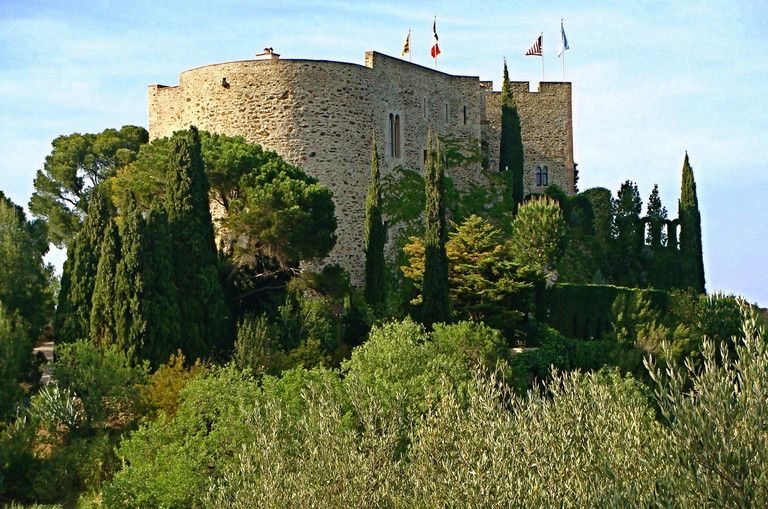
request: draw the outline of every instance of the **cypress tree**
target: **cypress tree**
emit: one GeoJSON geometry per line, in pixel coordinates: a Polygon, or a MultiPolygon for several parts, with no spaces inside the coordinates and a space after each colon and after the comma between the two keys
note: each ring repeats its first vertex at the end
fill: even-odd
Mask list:
{"type": "Polygon", "coordinates": [[[144,268],[145,295],[143,301],[145,307],[144,312],[147,322],[146,338],[141,356],[150,361],[153,366],[158,366],[169,359],[170,355],[178,350],[181,337],[181,327],[177,289],[172,277],[171,244],[171,237],[168,230],[167,217],[164,211],[152,208],[147,218],[143,238],[142,260],[144,268]]]}
{"type": "Polygon", "coordinates": [[[110,221],[106,229],[104,238],[101,246],[96,277],[93,294],[90,321],[90,338],[98,344],[105,346],[116,343],[115,316],[115,281],[118,262],[120,258],[120,238],[118,228],[114,221],[110,221]]]}
{"type": "Polygon", "coordinates": [[[365,283],[364,296],[369,305],[375,310],[380,312],[385,298],[385,263],[384,250],[386,239],[386,232],[382,217],[382,200],[380,184],[380,176],[376,141],[374,136],[372,143],[371,176],[366,199],[365,222],[365,283]]]}
{"type": "Polygon", "coordinates": [[[226,311],[222,287],[218,276],[217,255],[209,206],[209,187],[203,164],[199,134],[196,128],[192,127],[186,136],[176,138],[170,161],[169,180],[167,184],[166,209],[171,240],[171,252],[174,278],[179,298],[179,312],[181,327],[181,338],[184,342],[182,349],[190,360],[210,354],[213,350],[222,348],[226,333],[226,311]]]}
{"type": "Polygon", "coordinates": [[[681,194],[678,206],[678,216],[680,224],[680,237],[679,241],[681,262],[682,283],[684,288],[691,288],[700,293],[705,293],[705,278],[703,262],[703,255],[701,233],[701,220],[694,177],[687,152],[686,151],[682,172],[681,194]]]}
{"type": "Polygon", "coordinates": [[[517,208],[524,200],[524,184],[523,180],[524,170],[524,158],[520,120],[514,100],[506,61],[504,61],[502,90],[501,97],[501,125],[499,167],[499,171],[504,172],[505,179],[508,188],[505,197],[508,203],[508,209],[516,214],[517,208]]]}
{"type": "Polygon", "coordinates": [[[665,242],[665,237],[664,228],[667,218],[667,209],[662,205],[659,194],[658,185],[655,183],[653,189],[648,199],[646,211],[646,215],[648,226],[646,241],[649,245],[655,248],[662,246],[665,242]]]}
{"type": "Polygon", "coordinates": [[[142,300],[145,294],[146,283],[144,278],[142,258],[142,235],[145,229],[145,221],[141,212],[138,208],[135,198],[132,193],[126,198],[120,237],[121,244],[120,259],[116,267],[115,286],[115,307],[114,311],[115,329],[115,343],[135,359],[139,359],[139,355],[144,349],[144,343],[147,326],[142,300]]]}
{"type": "Polygon", "coordinates": [[[642,209],[642,203],[637,186],[634,182],[627,180],[621,186],[617,196],[614,224],[616,236],[614,241],[613,258],[613,268],[615,282],[625,286],[640,286],[644,280],[641,254],[644,242],[644,234],[640,217],[642,209]]]}
{"type": "Polygon", "coordinates": [[[425,215],[425,260],[422,293],[423,298],[421,310],[422,322],[429,327],[436,322],[448,322],[450,318],[448,272],[448,263],[445,246],[447,238],[447,233],[445,213],[444,180],[444,162],[438,141],[433,140],[431,134],[428,143],[428,155],[425,170],[425,194],[426,198],[425,215]]]}
{"type": "Polygon", "coordinates": [[[56,332],[58,341],[68,342],[87,337],[90,331],[90,319],[92,303],[92,296],[95,283],[101,243],[106,228],[113,214],[113,208],[110,200],[102,186],[97,186],[92,191],[89,202],[88,213],[81,230],[76,236],[73,247],[68,251],[67,270],[67,290],[61,294],[59,301],[61,316],[56,318],[60,327],[56,332]]]}

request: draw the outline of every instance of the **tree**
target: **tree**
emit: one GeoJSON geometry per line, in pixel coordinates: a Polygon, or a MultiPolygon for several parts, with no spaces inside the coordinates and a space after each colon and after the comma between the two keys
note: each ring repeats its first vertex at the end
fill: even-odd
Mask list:
{"type": "Polygon", "coordinates": [[[43,327],[50,323],[53,313],[53,296],[51,290],[52,268],[44,264],[43,257],[48,249],[45,224],[40,220],[28,221],[22,208],[17,206],[0,191],[0,300],[9,312],[18,313],[24,322],[25,333],[35,341],[43,327]]]}
{"type": "Polygon", "coordinates": [[[666,243],[666,236],[664,230],[667,218],[667,210],[662,204],[659,195],[658,185],[655,183],[653,189],[648,199],[646,207],[646,216],[648,224],[648,230],[646,238],[646,243],[653,247],[660,247],[666,243]]]}
{"type": "Polygon", "coordinates": [[[512,258],[517,264],[529,268],[542,277],[553,277],[559,259],[563,256],[566,246],[566,225],[559,205],[549,197],[532,198],[521,206],[512,224],[513,234],[507,245],[512,258]]]}
{"type": "Polygon", "coordinates": [[[22,393],[19,383],[23,381],[28,372],[31,363],[33,343],[27,335],[25,326],[15,313],[9,313],[0,300],[0,419],[4,419],[12,412],[22,393]]]}
{"type": "Polygon", "coordinates": [[[114,213],[112,204],[103,186],[98,186],[92,191],[87,216],[82,227],[68,249],[68,257],[65,268],[67,284],[62,277],[62,291],[59,296],[59,303],[57,307],[55,325],[57,340],[67,342],[89,337],[92,296],[95,283],[102,240],[108,225],[114,213]]]}
{"type": "Polygon", "coordinates": [[[119,130],[107,129],[97,134],[87,134],[74,133],[70,135],[57,137],[52,143],[54,149],[46,158],[43,169],[38,171],[34,181],[35,190],[29,204],[29,208],[33,215],[48,221],[49,241],[60,247],[68,245],[79,230],[87,213],[92,189],[108,178],[114,175],[118,169],[130,163],[135,159],[141,145],[148,142],[148,133],[144,128],[135,126],[124,126],[119,130]]]}
{"type": "MultiPolygon", "coordinates": [[[[457,318],[483,322],[504,332],[509,336],[515,333],[529,307],[529,298],[531,286],[518,272],[519,267],[510,260],[503,246],[503,240],[499,230],[478,216],[471,216],[450,233],[446,246],[446,253],[449,264],[449,282],[451,306],[457,318]]],[[[405,277],[413,281],[420,290],[424,272],[424,241],[418,237],[411,237],[410,243],[403,248],[408,258],[408,265],[401,267],[405,277]]],[[[420,294],[413,302],[417,305],[423,299],[420,294]]]]}
{"type": "Polygon", "coordinates": [[[508,209],[516,213],[518,206],[523,203],[524,193],[524,184],[523,180],[524,170],[524,156],[520,120],[514,100],[506,62],[504,60],[503,80],[501,98],[501,132],[499,166],[499,171],[504,172],[508,183],[508,192],[505,197],[508,204],[508,209]]]}
{"type": "Polygon", "coordinates": [[[380,177],[376,142],[374,137],[372,147],[371,178],[366,199],[365,238],[365,288],[364,292],[365,298],[369,305],[376,310],[380,311],[385,299],[385,263],[384,250],[386,239],[386,229],[382,217],[382,200],[380,184],[380,177]]]}
{"type": "Polygon", "coordinates": [[[90,339],[96,343],[103,346],[117,343],[116,333],[115,316],[116,299],[115,290],[117,267],[120,259],[121,245],[119,231],[116,223],[113,219],[107,227],[101,247],[99,257],[92,299],[90,319],[90,339]]]}
{"type": "Polygon", "coordinates": [[[444,183],[444,165],[439,142],[430,137],[428,144],[428,154],[425,169],[425,193],[426,197],[425,218],[425,252],[424,273],[422,291],[421,319],[426,326],[431,327],[434,323],[450,321],[448,267],[448,262],[445,247],[447,236],[447,230],[445,214],[444,183]]]}
{"type": "Polygon", "coordinates": [[[227,334],[226,310],[222,288],[218,276],[217,257],[208,199],[209,193],[207,177],[204,171],[198,130],[192,126],[186,135],[175,140],[171,159],[165,206],[171,239],[170,250],[172,259],[173,277],[178,293],[181,330],[180,335],[187,343],[184,352],[190,360],[206,356],[223,347],[227,334]]]}
{"type": "Polygon", "coordinates": [[[680,251],[683,287],[691,288],[700,293],[705,293],[705,281],[701,232],[701,221],[694,177],[687,152],[686,151],[682,172],[681,196],[678,207],[678,216],[680,223],[680,251]]]}
{"type": "Polygon", "coordinates": [[[634,182],[627,180],[621,186],[617,196],[614,220],[615,239],[613,249],[612,264],[614,281],[625,286],[641,286],[645,281],[641,254],[644,243],[644,232],[640,216],[642,209],[642,203],[637,186],[634,182]]]}

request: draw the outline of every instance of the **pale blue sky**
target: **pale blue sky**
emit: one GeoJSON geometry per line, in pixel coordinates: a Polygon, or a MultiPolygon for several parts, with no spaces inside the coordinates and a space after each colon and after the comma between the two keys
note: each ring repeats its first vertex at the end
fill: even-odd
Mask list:
{"type": "Polygon", "coordinates": [[[768,165],[765,158],[768,120],[768,1],[723,2],[471,2],[235,1],[78,1],[56,2],[4,0],[0,4],[0,188],[21,204],[26,204],[33,189],[32,182],[56,135],[147,123],[146,85],[154,83],[177,85],[179,73],[188,68],[221,61],[247,59],[267,45],[289,58],[314,58],[362,63],[364,50],[371,49],[398,56],[406,31],[412,30],[413,61],[430,66],[431,18],[437,14],[441,49],[440,70],[500,81],[502,57],[506,55],[513,80],[540,80],[540,60],[522,55],[541,30],[544,34],[546,78],[560,80],[560,65],[554,53],[562,17],[571,47],[567,55],[566,79],[573,82],[575,157],[580,169],[580,189],[602,185],[614,191],[627,177],[636,181],[645,201],[654,183],[659,183],[664,204],[675,215],[683,154],[688,150],[697,180],[703,220],[704,255],[708,289],[737,293],[768,306],[768,208],[768,165]]]}

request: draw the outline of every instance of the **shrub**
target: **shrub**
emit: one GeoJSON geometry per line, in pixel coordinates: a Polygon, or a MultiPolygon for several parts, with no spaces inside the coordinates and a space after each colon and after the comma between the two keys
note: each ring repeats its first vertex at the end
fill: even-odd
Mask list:
{"type": "Polygon", "coordinates": [[[175,414],[178,407],[179,393],[191,379],[206,374],[207,368],[198,358],[191,366],[185,366],[185,357],[180,349],[175,355],[171,355],[168,362],[162,365],[148,377],[148,384],[138,386],[141,412],[151,419],[155,419],[161,415],[171,419],[175,414]]]}
{"type": "Polygon", "coordinates": [[[30,370],[33,346],[19,318],[6,312],[0,301],[0,419],[10,415],[23,393],[20,384],[30,370]]]}

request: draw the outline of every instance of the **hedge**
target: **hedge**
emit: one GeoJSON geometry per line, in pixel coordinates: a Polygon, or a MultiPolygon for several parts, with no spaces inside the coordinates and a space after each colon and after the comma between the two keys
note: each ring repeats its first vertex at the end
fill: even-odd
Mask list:
{"type": "Polygon", "coordinates": [[[537,309],[537,317],[567,337],[582,339],[599,339],[610,330],[611,322],[613,317],[612,306],[616,298],[623,293],[636,299],[642,296],[648,298],[652,307],[660,311],[663,317],[668,310],[670,294],[662,290],[630,288],[606,285],[556,284],[543,292],[543,297],[538,301],[543,305],[543,309],[537,309]]]}

